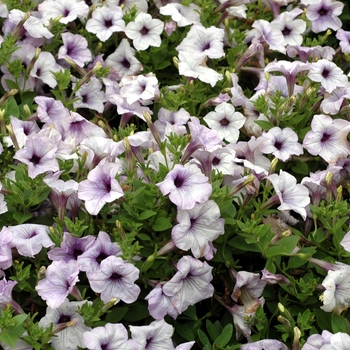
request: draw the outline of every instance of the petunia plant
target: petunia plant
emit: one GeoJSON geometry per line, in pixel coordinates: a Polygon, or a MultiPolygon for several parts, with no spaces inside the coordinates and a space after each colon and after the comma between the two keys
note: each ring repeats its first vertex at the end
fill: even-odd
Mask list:
{"type": "Polygon", "coordinates": [[[92,0],[2,0],[0,8],[0,348],[7,349],[211,350],[258,349],[308,350],[313,349],[349,349],[350,339],[350,213],[349,110],[350,90],[348,3],[334,0],[259,0],[191,0],[92,0]]]}

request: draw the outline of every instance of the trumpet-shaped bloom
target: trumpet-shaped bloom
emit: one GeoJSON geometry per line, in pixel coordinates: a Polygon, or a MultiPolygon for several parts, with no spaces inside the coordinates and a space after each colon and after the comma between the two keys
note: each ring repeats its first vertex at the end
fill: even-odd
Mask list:
{"type": "Polygon", "coordinates": [[[212,279],[212,267],[205,262],[202,262],[190,256],[184,256],[177,262],[177,272],[163,287],[163,292],[169,297],[176,295],[176,303],[174,306],[181,312],[185,311],[188,307],[212,296],[215,288],[209,283],[212,279]]]}
{"type": "Polygon", "coordinates": [[[16,281],[7,281],[5,277],[3,277],[0,281],[0,309],[5,307],[8,305],[6,304],[11,304],[12,300],[12,291],[14,287],[17,283],[16,281]]]}
{"type": "Polygon", "coordinates": [[[100,296],[104,303],[108,303],[111,299],[116,298],[125,302],[126,303],[131,303],[136,300],[141,290],[134,282],[139,278],[139,271],[133,264],[125,262],[120,258],[115,256],[109,256],[101,262],[99,271],[87,272],[87,276],[91,287],[94,291],[101,294],[100,296]]]}
{"type": "Polygon", "coordinates": [[[310,203],[310,199],[308,190],[305,186],[296,183],[296,178],[287,172],[281,170],[279,175],[275,174],[270,175],[266,178],[269,179],[273,185],[281,204],[278,208],[280,210],[292,210],[298,213],[302,216],[305,221],[306,217],[306,212],[305,207],[310,203]]]}
{"type": "Polygon", "coordinates": [[[340,332],[333,334],[326,330],[324,330],[321,335],[317,334],[313,334],[308,338],[306,342],[303,346],[301,350],[316,350],[320,349],[325,350],[347,350],[350,346],[350,337],[347,333],[340,332]]]}
{"type": "Polygon", "coordinates": [[[199,16],[200,7],[192,3],[187,6],[183,5],[179,3],[169,3],[164,6],[160,7],[159,11],[161,15],[166,15],[171,16],[172,20],[176,22],[179,27],[187,26],[191,24],[200,22],[200,14],[199,16]]]}
{"type": "Polygon", "coordinates": [[[207,201],[212,193],[212,186],[207,182],[208,178],[201,173],[197,166],[192,166],[187,168],[177,163],[174,168],[167,175],[163,181],[157,184],[163,195],[169,194],[169,197],[172,202],[178,206],[178,208],[184,210],[193,208],[196,203],[203,203],[207,201]]]}
{"type": "Polygon", "coordinates": [[[92,330],[84,324],[84,319],[77,311],[86,301],[77,302],[73,301],[69,301],[66,299],[59,307],[54,309],[50,307],[47,307],[46,314],[39,322],[39,326],[46,328],[49,328],[52,323],[55,331],[56,330],[62,329],[51,338],[51,345],[56,350],[71,350],[84,347],[83,338],[83,333],[92,330]],[[69,325],[64,325],[69,322],[69,325]]]}
{"type": "Polygon", "coordinates": [[[336,31],[341,28],[342,24],[341,20],[338,17],[342,12],[344,6],[345,5],[341,2],[330,0],[322,0],[311,4],[307,6],[306,11],[306,16],[311,22],[311,28],[314,33],[318,33],[326,30],[330,28],[336,31]]]}
{"type": "Polygon", "coordinates": [[[250,343],[245,344],[240,347],[240,350],[263,350],[267,349],[272,350],[288,350],[288,348],[286,345],[279,341],[274,339],[265,339],[256,342],[250,343]]]}
{"type": "Polygon", "coordinates": [[[69,32],[61,33],[63,44],[60,48],[58,52],[58,58],[60,59],[69,58],[77,64],[78,66],[83,67],[85,63],[91,61],[92,57],[91,51],[87,48],[88,44],[87,40],[82,36],[77,34],[73,34],[69,32]]]}
{"type": "Polygon", "coordinates": [[[147,13],[139,13],[133,22],[128,23],[125,29],[125,33],[127,37],[133,40],[133,44],[136,50],[146,50],[150,46],[160,47],[161,41],[160,34],[163,32],[164,24],[163,22],[157,19],[152,19],[151,15],[147,13]]]}
{"type": "Polygon", "coordinates": [[[13,237],[11,243],[11,247],[15,247],[22,256],[33,257],[41,251],[42,247],[47,248],[54,245],[48,234],[49,232],[48,227],[44,225],[34,224],[21,224],[23,225],[11,226],[7,227],[12,233],[13,237]]]}
{"type": "Polygon", "coordinates": [[[123,196],[124,193],[119,183],[115,178],[121,169],[120,166],[114,163],[104,163],[99,165],[89,172],[87,179],[79,183],[78,194],[79,199],[85,200],[85,209],[92,215],[97,215],[106,203],[110,203],[123,196]]]}
{"type": "Polygon", "coordinates": [[[92,350],[104,349],[105,350],[138,350],[139,348],[137,344],[134,340],[128,340],[128,333],[126,328],[122,324],[118,323],[116,324],[108,323],[102,327],[96,327],[91,330],[84,333],[83,336],[84,344],[87,349],[92,350]]]}
{"type": "Polygon", "coordinates": [[[224,234],[224,219],[220,219],[220,211],[218,206],[214,201],[210,200],[202,204],[200,203],[196,203],[193,209],[187,210],[178,210],[177,218],[178,224],[172,228],[172,237],[177,247],[185,251],[191,249],[193,255],[197,258],[207,255],[211,249],[208,243],[215,240],[220,235],[224,234]]]}
{"type": "Polygon", "coordinates": [[[114,32],[119,32],[125,30],[125,23],[123,19],[123,12],[121,7],[117,6],[103,6],[95,9],[92,14],[92,18],[89,19],[86,24],[86,30],[90,32],[95,34],[103,43],[110,38],[114,32]]]}
{"type": "Polygon", "coordinates": [[[210,128],[217,131],[219,137],[228,141],[236,143],[239,137],[239,130],[244,124],[246,119],[241,112],[236,112],[234,106],[231,104],[225,102],[220,104],[215,108],[215,112],[210,112],[203,118],[210,128]]]}
{"type": "Polygon", "coordinates": [[[12,259],[11,242],[13,238],[12,232],[6,227],[5,226],[1,229],[0,234],[0,269],[6,269],[12,266],[12,259]]]}
{"type": "Polygon", "coordinates": [[[347,139],[347,136],[350,130],[350,124],[348,121],[340,119],[333,119],[329,116],[320,114],[321,115],[314,115],[311,125],[312,130],[306,134],[303,143],[303,147],[307,149],[307,151],[313,155],[320,155],[326,162],[331,163],[336,162],[338,158],[347,157],[350,149],[350,144],[347,139]]]}
{"type": "Polygon", "coordinates": [[[336,38],[340,41],[339,44],[340,47],[343,53],[350,53],[350,32],[339,28],[336,34],[336,38]]]}
{"type": "Polygon", "coordinates": [[[136,341],[139,347],[139,350],[143,349],[152,350],[174,350],[174,346],[172,342],[171,338],[173,331],[173,327],[162,319],[153,322],[147,326],[129,326],[133,340],[136,341]]]}
{"type": "Polygon", "coordinates": [[[79,280],[78,276],[79,272],[78,263],[72,260],[67,263],[63,261],[53,261],[46,271],[46,278],[40,280],[36,288],[35,288],[37,292],[43,300],[46,300],[48,306],[54,309],[58,308],[59,306],[63,304],[68,295],[72,292],[75,285],[79,280]]]}

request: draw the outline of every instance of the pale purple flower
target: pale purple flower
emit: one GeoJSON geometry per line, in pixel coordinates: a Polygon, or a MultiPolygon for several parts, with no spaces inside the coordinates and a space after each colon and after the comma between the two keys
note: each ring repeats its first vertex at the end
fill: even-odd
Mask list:
{"type": "Polygon", "coordinates": [[[116,70],[120,79],[124,76],[132,76],[137,74],[143,69],[142,65],[139,60],[135,56],[135,50],[130,45],[127,39],[123,38],[121,41],[117,49],[105,59],[105,64],[116,70]]]}
{"type": "Polygon", "coordinates": [[[194,24],[189,31],[186,36],[182,41],[176,48],[177,51],[183,53],[184,55],[201,56],[205,55],[211,58],[220,58],[224,56],[223,44],[224,32],[223,28],[218,28],[213,26],[206,28],[201,24],[194,24]]]}
{"type": "Polygon", "coordinates": [[[133,340],[136,341],[139,347],[138,350],[174,350],[174,346],[172,342],[171,337],[173,333],[173,327],[162,319],[162,320],[153,321],[150,325],[146,326],[129,326],[133,340]]]}
{"type": "Polygon", "coordinates": [[[322,284],[324,286],[325,290],[320,298],[324,305],[320,308],[327,312],[334,312],[339,315],[343,311],[348,309],[350,305],[350,297],[348,292],[350,287],[350,271],[349,267],[341,267],[335,271],[329,270],[327,275],[322,284]]]}
{"type": "Polygon", "coordinates": [[[34,38],[43,38],[50,39],[54,37],[54,33],[53,35],[44,25],[42,19],[37,18],[33,16],[31,16],[24,22],[23,27],[27,30],[28,34],[34,38]]]}
{"type": "Polygon", "coordinates": [[[291,285],[291,283],[289,279],[284,276],[280,274],[275,274],[270,272],[265,268],[261,271],[262,273],[262,275],[261,280],[266,282],[268,284],[276,284],[280,283],[288,285],[291,285]]]}
{"type": "Polygon", "coordinates": [[[333,119],[326,115],[320,114],[318,115],[314,115],[311,125],[311,129],[305,136],[303,143],[303,147],[306,148],[309,153],[313,155],[320,155],[326,162],[331,163],[336,162],[338,158],[347,157],[350,149],[350,144],[347,139],[350,128],[350,124],[348,121],[340,119],[333,119]]]}
{"type": "Polygon", "coordinates": [[[139,349],[136,342],[132,340],[128,340],[128,333],[126,329],[123,324],[119,323],[108,323],[102,327],[96,327],[91,330],[84,333],[83,338],[85,347],[90,350],[137,350],[139,349]]]}
{"type": "Polygon", "coordinates": [[[61,243],[60,248],[56,247],[52,249],[48,252],[48,256],[50,260],[59,261],[63,261],[68,263],[71,260],[77,260],[79,256],[89,249],[94,243],[96,238],[91,235],[79,238],[73,236],[68,232],[63,232],[63,239],[61,243]]]}
{"type": "Polygon", "coordinates": [[[210,128],[216,130],[220,138],[230,142],[237,142],[239,137],[239,130],[244,124],[246,119],[242,113],[236,111],[233,105],[229,103],[225,102],[216,106],[215,111],[210,112],[203,118],[210,128]]]}
{"type": "Polygon", "coordinates": [[[346,251],[350,252],[350,231],[348,231],[340,242],[340,246],[341,244],[342,246],[346,251]]]}
{"type": "Polygon", "coordinates": [[[50,307],[47,308],[45,316],[39,321],[39,327],[49,328],[52,323],[55,334],[51,339],[51,345],[56,350],[71,350],[84,347],[83,336],[84,333],[91,330],[91,328],[85,325],[83,317],[77,312],[78,308],[84,306],[82,305],[88,301],[69,301],[66,299],[59,307],[54,309],[50,307]]]}
{"type": "Polygon", "coordinates": [[[12,266],[12,257],[11,242],[13,238],[13,234],[12,234],[11,230],[4,226],[3,226],[0,232],[0,269],[4,270],[12,266]]]}
{"type": "Polygon", "coordinates": [[[40,281],[35,289],[42,299],[45,300],[48,306],[54,309],[58,308],[59,306],[63,304],[68,295],[74,291],[75,284],[79,281],[78,275],[79,273],[79,269],[77,261],[73,260],[68,261],[70,262],[60,261],[54,261],[47,267],[46,272],[46,277],[40,281]]]}
{"type": "Polygon", "coordinates": [[[297,8],[290,12],[284,12],[282,13],[270,23],[280,29],[284,38],[283,45],[301,45],[303,41],[303,37],[301,34],[305,33],[306,27],[306,22],[301,19],[295,19],[296,16],[302,13],[302,9],[297,8]]]}
{"type": "Polygon", "coordinates": [[[89,172],[87,179],[79,183],[78,194],[79,199],[85,200],[85,209],[92,215],[97,215],[106,203],[110,203],[123,196],[124,193],[119,183],[116,179],[116,175],[122,170],[119,164],[107,162],[99,165],[89,172]]]}
{"type": "Polygon", "coordinates": [[[8,305],[6,304],[12,304],[13,301],[12,296],[12,291],[14,287],[17,283],[16,281],[7,281],[5,277],[3,277],[0,281],[0,311],[2,307],[3,308],[4,308],[8,305]]]}
{"type": "Polygon", "coordinates": [[[207,182],[208,178],[201,173],[197,166],[192,166],[187,168],[177,163],[174,168],[167,175],[163,181],[157,184],[163,195],[169,194],[169,197],[172,202],[178,206],[178,208],[184,210],[193,208],[196,203],[203,203],[207,201],[212,193],[212,186],[207,182]]]}
{"type": "Polygon", "coordinates": [[[133,44],[137,51],[146,50],[150,46],[160,47],[161,41],[160,34],[163,32],[164,24],[163,22],[157,19],[153,19],[151,15],[147,13],[139,13],[133,22],[128,23],[125,29],[125,33],[127,37],[133,40],[133,44]]]}
{"type": "Polygon", "coordinates": [[[292,210],[298,213],[302,216],[305,221],[306,217],[306,212],[305,207],[310,203],[310,199],[308,190],[305,186],[296,183],[296,178],[292,175],[287,172],[280,170],[280,175],[274,174],[267,176],[267,179],[270,180],[273,185],[279,200],[281,204],[278,208],[280,210],[292,210]]]}
{"type": "Polygon", "coordinates": [[[320,82],[322,86],[328,93],[332,93],[336,88],[341,87],[346,87],[348,84],[348,77],[344,73],[341,68],[339,68],[336,64],[325,59],[321,59],[316,62],[312,62],[312,68],[308,74],[309,79],[316,82],[320,82]]]}
{"type": "Polygon", "coordinates": [[[340,41],[339,46],[341,47],[341,51],[344,53],[350,53],[350,32],[348,31],[346,31],[340,28],[337,32],[336,34],[336,38],[340,41]]]}
{"type": "Polygon", "coordinates": [[[79,100],[73,103],[74,108],[87,108],[95,110],[100,113],[102,113],[104,109],[104,103],[106,99],[102,90],[102,85],[100,81],[96,77],[92,77],[89,82],[84,84],[83,86],[79,88],[75,95],[79,100]]]}
{"type": "Polygon", "coordinates": [[[148,309],[150,314],[154,319],[159,320],[163,319],[167,314],[174,319],[182,312],[176,308],[179,306],[178,298],[177,294],[171,296],[167,296],[163,291],[163,288],[166,282],[162,282],[157,284],[154,288],[144,299],[148,301],[148,309]]]}
{"type": "Polygon", "coordinates": [[[38,175],[50,171],[54,172],[59,170],[59,166],[55,156],[57,149],[57,145],[55,145],[46,137],[41,137],[36,134],[30,134],[26,142],[25,147],[17,151],[14,157],[16,159],[23,163],[28,165],[28,174],[31,178],[35,178],[38,175]]]}
{"type": "Polygon", "coordinates": [[[218,206],[214,201],[210,200],[202,204],[197,202],[193,208],[188,210],[178,210],[177,218],[178,224],[173,227],[172,232],[172,237],[177,247],[185,251],[191,249],[193,255],[197,258],[205,256],[211,249],[208,243],[213,241],[221,235],[224,234],[224,219],[220,219],[220,211],[218,206]]]}
{"type": "Polygon", "coordinates": [[[12,233],[13,237],[11,242],[11,246],[16,248],[20,255],[34,258],[34,256],[40,252],[43,247],[47,248],[54,245],[52,241],[49,236],[49,231],[48,226],[36,224],[23,224],[15,226],[9,226],[8,228],[12,233]]]}
{"type": "Polygon", "coordinates": [[[50,87],[55,89],[57,82],[52,72],[58,72],[61,68],[56,62],[54,56],[49,52],[44,51],[40,53],[38,58],[35,62],[33,68],[30,72],[31,77],[37,78],[50,87]]]}
{"type": "Polygon", "coordinates": [[[267,132],[264,132],[263,135],[267,140],[262,146],[261,151],[267,154],[271,153],[277,158],[285,162],[293,155],[299,155],[303,153],[303,149],[302,145],[298,141],[298,136],[291,128],[287,128],[281,129],[278,127],[274,127],[267,132]]]}
{"type": "Polygon", "coordinates": [[[112,242],[110,237],[105,231],[100,231],[96,239],[91,246],[86,249],[83,254],[79,255],[77,259],[80,271],[95,271],[99,270],[102,261],[110,256],[116,256],[120,254],[121,250],[117,242],[112,242]]]}
{"type": "Polygon", "coordinates": [[[265,349],[272,350],[289,350],[287,346],[281,342],[277,340],[273,339],[264,339],[259,341],[245,344],[240,347],[240,350],[267,350],[265,349]]]}
{"type": "Polygon", "coordinates": [[[214,87],[218,81],[223,79],[223,75],[210,68],[206,66],[205,61],[206,57],[204,54],[200,55],[196,55],[188,54],[184,52],[179,52],[179,63],[178,61],[179,74],[189,77],[195,78],[209,84],[214,87]]]}
{"type": "Polygon", "coordinates": [[[124,14],[129,12],[135,8],[138,11],[135,13],[147,13],[148,11],[148,4],[146,0],[107,0],[105,1],[108,6],[116,5],[117,6],[122,6],[124,14]]]}
{"type": "Polygon", "coordinates": [[[333,115],[338,114],[341,108],[347,105],[345,100],[350,100],[350,86],[348,85],[345,87],[339,87],[332,91],[332,93],[325,97],[322,101],[320,107],[321,111],[326,114],[333,115]]]}
{"type": "Polygon", "coordinates": [[[198,23],[200,22],[200,17],[199,10],[200,12],[200,7],[192,3],[187,6],[183,5],[179,3],[168,3],[167,5],[160,7],[159,12],[163,15],[171,16],[172,20],[176,22],[178,27],[182,27],[187,26],[191,24],[198,23]]]}
{"type": "MultiPolygon", "coordinates": [[[[0,214],[2,214],[8,211],[8,209],[7,204],[5,200],[5,196],[2,194],[0,194],[0,214]]],[[[0,184],[0,191],[2,187],[2,184],[0,184]]]]}
{"type": "Polygon", "coordinates": [[[139,271],[133,264],[123,261],[120,257],[110,256],[101,261],[99,270],[95,271],[87,272],[87,276],[92,290],[100,294],[100,298],[105,304],[115,298],[129,304],[137,300],[141,290],[139,286],[134,283],[139,278],[139,271]]]}
{"type": "Polygon", "coordinates": [[[61,33],[63,44],[60,48],[58,52],[58,58],[61,59],[68,58],[75,62],[78,66],[83,67],[85,63],[91,61],[92,57],[91,51],[88,48],[88,43],[86,39],[82,36],[78,34],[73,34],[69,32],[61,33]]]}
{"type": "Polygon", "coordinates": [[[321,335],[317,334],[313,334],[308,338],[306,342],[303,346],[301,350],[346,350],[350,348],[350,337],[347,333],[340,332],[333,334],[326,330],[324,330],[321,335]]]}
{"type": "Polygon", "coordinates": [[[310,57],[314,60],[318,59],[319,58],[323,58],[331,61],[333,57],[335,54],[335,50],[332,48],[328,46],[321,47],[320,45],[313,47],[307,47],[295,45],[288,45],[287,48],[287,55],[292,58],[296,57],[298,55],[301,62],[307,63],[310,57]]]}
{"type": "Polygon", "coordinates": [[[285,76],[287,83],[288,90],[289,96],[293,95],[296,79],[296,77],[299,72],[311,70],[312,66],[310,64],[297,61],[292,62],[283,60],[278,60],[280,61],[275,61],[268,64],[264,69],[265,72],[281,72],[285,76]]]}
{"type": "Polygon", "coordinates": [[[344,6],[345,5],[341,2],[330,0],[321,0],[307,6],[306,11],[306,16],[311,22],[311,29],[314,33],[318,33],[326,30],[330,28],[335,31],[341,28],[342,24],[341,20],[338,17],[342,12],[344,6]]]}
{"type": "Polygon", "coordinates": [[[89,7],[84,1],[72,0],[46,0],[38,5],[38,9],[44,21],[48,25],[50,19],[54,19],[61,15],[63,16],[59,21],[60,23],[67,24],[73,21],[78,17],[86,17],[89,11],[89,7]]]}
{"type": "Polygon", "coordinates": [[[110,38],[114,32],[124,32],[125,28],[125,23],[123,19],[123,12],[121,7],[117,6],[103,6],[95,9],[92,13],[92,18],[89,19],[86,24],[86,31],[93,33],[103,42],[104,42],[110,38]]]}
{"type": "Polygon", "coordinates": [[[141,101],[153,100],[156,96],[160,94],[158,86],[158,80],[155,75],[151,73],[146,75],[139,75],[136,77],[122,77],[120,84],[121,87],[119,92],[122,97],[126,99],[127,103],[131,104],[135,102],[141,100],[141,101]]]}
{"type": "Polygon", "coordinates": [[[185,311],[188,307],[212,296],[215,288],[210,283],[212,279],[212,267],[205,262],[203,262],[190,256],[183,256],[178,262],[176,266],[177,270],[176,274],[163,286],[163,291],[167,296],[172,297],[176,295],[175,308],[181,312],[185,311]]]}

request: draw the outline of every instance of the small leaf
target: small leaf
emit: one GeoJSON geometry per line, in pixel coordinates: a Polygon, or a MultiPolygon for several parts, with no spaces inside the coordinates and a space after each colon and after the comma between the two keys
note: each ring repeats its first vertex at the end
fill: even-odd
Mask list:
{"type": "Polygon", "coordinates": [[[169,218],[162,217],[158,217],[155,221],[153,225],[152,224],[152,229],[157,232],[165,231],[173,226],[169,218]]]}
{"type": "MultiPolygon", "coordinates": [[[[209,339],[205,333],[200,329],[198,331],[198,336],[200,340],[204,347],[205,346],[210,346],[211,344],[209,339]]],[[[211,347],[210,348],[211,350],[211,347]]]]}
{"type": "Polygon", "coordinates": [[[288,236],[290,237],[285,237],[280,240],[277,244],[268,248],[265,254],[266,257],[269,258],[274,256],[287,255],[291,254],[292,252],[295,248],[299,240],[299,236],[288,236]]]}
{"type": "Polygon", "coordinates": [[[158,213],[151,210],[146,210],[141,212],[138,218],[140,220],[144,220],[149,218],[157,214],[158,213]]]}
{"type": "Polygon", "coordinates": [[[223,347],[227,345],[230,340],[232,336],[233,330],[233,325],[230,323],[225,326],[222,332],[219,337],[215,340],[215,345],[222,348],[223,347]]]}

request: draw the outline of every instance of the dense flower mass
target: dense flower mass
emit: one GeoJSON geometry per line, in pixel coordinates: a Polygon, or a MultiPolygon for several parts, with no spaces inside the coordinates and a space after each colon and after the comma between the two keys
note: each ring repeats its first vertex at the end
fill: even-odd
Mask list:
{"type": "Polygon", "coordinates": [[[218,349],[349,350],[350,262],[350,82],[350,39],[348,2],[335,0],[172,0],[26,0],[0,2],[0,349],[183,350],[218,349]]]}

